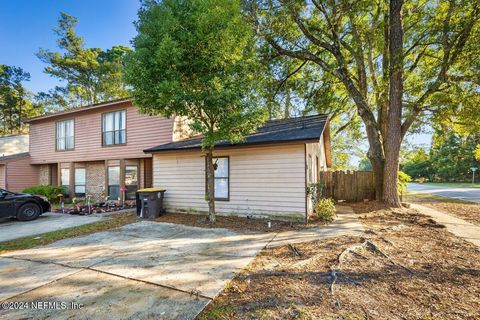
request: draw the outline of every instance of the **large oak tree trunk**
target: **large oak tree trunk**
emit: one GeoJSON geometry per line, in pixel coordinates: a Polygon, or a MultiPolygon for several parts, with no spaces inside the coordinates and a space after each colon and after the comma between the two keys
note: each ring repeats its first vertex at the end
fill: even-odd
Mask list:
{"type": "Polygon", "coordinates": [[[213,161],[213,148],[212,150],[211,148],[207,150],[206,156],[207,186],[207,193],[206,197],[208,202],[209,209],[209,213],[208,218],[210,222],[215,222],[216,218],[215,213],[214,180],[214,170],[215,172],[213,161]]]}
{"type": "Polygon", "coordinates": [[[401,203],[399,198],[397,181],[398,177],[400,147],[402,139],[401,129],[402,109],[403,87],[403,32],[401,11],[404,0],[390,0],[390,10],[389,19],[390,29],[389,42],[390,62],[389,105],[386,137],[384,137],[385,162],[383,178],[383,200],[386,205],[393,207],[401,207],[401,203]]]}
{"type": "Polygon", "coordinates": [[[374,173],[375,182],[376,200],[381,201],[383,200],[383,194],[384,172],[384,159],[370,149],[368,153],[368,157],[372,165],[372,169],[374,173]]]}

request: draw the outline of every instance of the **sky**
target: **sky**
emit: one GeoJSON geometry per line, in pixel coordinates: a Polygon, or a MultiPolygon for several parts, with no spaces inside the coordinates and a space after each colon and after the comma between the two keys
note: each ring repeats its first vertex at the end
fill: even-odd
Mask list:
{"type": "Polygon", "coordinates": [[[61,12],[65,12],[79,19],[76,29],[77,34],[83,36],[87,47],[96,47],[107,49],[115,45],[131,46],[130,41],[137,34],[133,24],[136,19],[137,11],[140,6],[140,0],[7,0],[0,0],[0,64],[20,67],[31,74],[30,82],[25,83],[26,88],[33,92],[48,91],[60,82],[43,73],[43,69],[46,65],[39,60],[35,54],[41,48],[57,51],[56,36],[53,31],[61,12]]]}

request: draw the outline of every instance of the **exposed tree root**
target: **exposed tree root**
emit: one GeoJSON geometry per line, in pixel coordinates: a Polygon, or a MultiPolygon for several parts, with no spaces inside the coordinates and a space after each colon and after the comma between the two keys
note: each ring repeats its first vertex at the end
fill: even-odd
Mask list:
{"type": "MultiPolygon", "coordinates": [[[[410,269],[403,265],[396,262],[392,259],[384,252],[373,242],[369,240],[365,240],[364,242],[358,245],[351,246],[342,251],[338,256],[337,263],[330,268],[330,276],[332,280],[330,286],[330,290],[331,294],[334,294],[334,286],[337,280],[340,269],[346,258],[348,254],[354,255],[363,259],[369,259],[365,256],[358,252],[360,251],[367,250],[380,256],[389,261],[393,265],[397,266],[405,270],[411,274],[415,273],[410,269]]],[[[382,238],[383,241],[390,244],[395,247],[391,242],[386,239],[382,238]]]]}
{"type": "Polygon", "coordinates": [[[291,244],[288,244],[288,248],[292,251],[295,256],[299,257],[303,256],[303,253],[296,247],[291,244]]]}

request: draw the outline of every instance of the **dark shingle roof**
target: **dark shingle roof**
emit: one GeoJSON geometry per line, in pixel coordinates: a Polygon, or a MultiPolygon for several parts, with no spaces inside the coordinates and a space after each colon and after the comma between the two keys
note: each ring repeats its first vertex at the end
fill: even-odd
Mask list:
{"type": "MultiPolygon", "coordinates": [[[[267,122],[254,133],[247,136],[244,142],[232,144],[228,141],[224,140],[217,143],[215,147],[223,147],[241,145],[263,144],[284,142],[301,141],[318,140],[323,132],[328,118],[326,114],[309,116],[278,120],[272,120],[267,122]]],[[[147,153],[152,153],[166,151],[179,150],[196,149],[201,148],[201,137],[197,137],[189,138],[184,140],[168,143],[144,150],[147,153]]]]}

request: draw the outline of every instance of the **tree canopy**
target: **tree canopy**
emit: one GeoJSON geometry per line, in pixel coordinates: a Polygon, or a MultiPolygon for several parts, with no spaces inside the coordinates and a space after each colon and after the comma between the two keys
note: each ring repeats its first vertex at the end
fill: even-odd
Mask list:
{"type": "Polygon", "coordinates": [[[311,64],[340,82],[364,124],[369,144],[368,156],[372,164],[376,179],[377,198],[382,199],[390,205],[400,206],[396,183],[401,142],[408,131],[417,124],[420,117],[438,105],[432,102],[436,95],[468,75],[465,59],[474,60],[474,34],[478,31],[480,10],[476,0],[446,0],[435,2],[420,0],[411,1],[391,0],[387,2],[334,0],[328,1],[306,0],[285,0],[267,1],[259,0],[249,2],[256,29],[279,55],[311,64]]]}
{"type": "Polygon", "coordinates": [[[105,51],[99,48],[85,48],[84,39],[76,34],[75,29],[78,19],[62,12],[58,24],[54,31],[58,37],[57,42],[60,52],[55,52],[41,48],[37,54],[40,60],[48,64],[44,72],[66,83],[64,86],[58,86],[48,91],[39,94],[37,98],[48,107],[59,108],[70,108],[81,105],[90,104],[111,100],[117,98],[126,97],[127,91],[122,79],[123,65],[123,58],[130,49],[123,46],[115,46],[105,51]]]}
{"type": "Polygon", "coordinates": [[[31,93],[26,90],[23,83],[30,80],[30,74],[19,67],[4,65],[0,65],[0,134],[15,134],[24,132],[23,120],[38,115],[42,109],[31,102],[31,93]]]}
{"type": "Polygon", "coordinates": [[[258,95],[258,86],[256,74],[260,67],[256,53],[254,33],[241,14],[240,0],[189,0],[185,1],[165,0],[163,1],[145,1],[139,12],[137,25],[138,34],[133,41],[134,52],[127,56],[125,78],[127,83],[132,87],[131,94],[135,103],[143,113],[170,117],[179,116],[188,118],[194,134],[202,134],[202,145],[206,153],[207,163],[207,197],[209,205],[210,219],[214,221],[213,150],[215,145],[219,140],[241,141],[247,133],[252,132],[264,118],[264,110],[257,101],[258,95]]]}
{"type": "Polygon", "coordinates": [[[423,148],[416,148],[406,153],[406,158],[402,164],[402,170],[415,179],[421,178],[425,178],[431,181],[449,182],[458,181],[470,181],[471,177],[471,167],[478,167],[479,162],[476,158],[476,145],[480,143],[480,134],[478,133],[465,136],[459,134],[453,131],[448,131],[436,130],[431,148],[428,152],[423,148]]]}

